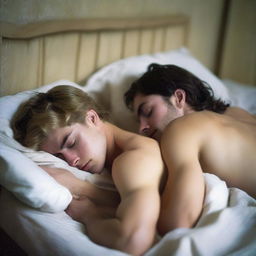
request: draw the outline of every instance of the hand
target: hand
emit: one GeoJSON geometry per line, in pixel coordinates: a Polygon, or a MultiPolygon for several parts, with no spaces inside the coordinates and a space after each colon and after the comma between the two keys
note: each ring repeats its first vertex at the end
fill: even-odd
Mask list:
{"type": "Polygon", "coordinates": [[[66,210],[66,213],[70,216],[75,220],[85,224],[94,220],[114,218],[115,217],[116,209],[115,207],[98,206],[93,203],[88,197],[81,197],[77,200],[78,199],[73,199],[70,204],[66,210]]]}
{"type": "Polygon", "coordinates": [[[85,222],[90,218],[93,213],[95,209],[95,205],[91,202],[91,200],[86,197],[83,197],[79,199],[73,199],[66,210],[65,210],[67,214],[75,220],[80,221],[78,222],[87,223],[85,222]]]}

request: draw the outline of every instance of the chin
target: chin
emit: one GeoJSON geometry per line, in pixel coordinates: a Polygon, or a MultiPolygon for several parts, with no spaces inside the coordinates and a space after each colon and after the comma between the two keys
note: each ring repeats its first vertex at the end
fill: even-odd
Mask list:
{"type": "Polygon", "coordinates": [[[156,132],[152,138],[157,141],[160,142],[161,137],[162,133],[158,132],[156,132]]]}
{"type": "Polygon", "coordinates": [[[97,174],[101,174],[104,170],[104,166],[94,166],[94,170],[93,168],[92,173],[97,174]]]}
{"type": "Polygon", "coordinates": [[[160,136],[154,140],[156,140],[156,141],[160,143],[161,139],[161,136],[160,136]]]}

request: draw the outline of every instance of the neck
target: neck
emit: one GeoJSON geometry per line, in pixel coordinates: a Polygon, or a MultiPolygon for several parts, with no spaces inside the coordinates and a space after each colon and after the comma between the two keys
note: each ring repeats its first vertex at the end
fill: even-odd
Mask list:
{"type": "Polygon", "coordinates": [[[106,140],[107,148],[106,158],[105,167],[110,169],[114,160],[120,152],[120,151],[115,141],[115,126],[107,122],[105,122],[103,123],[104,127],[104,132],[106,136],[106,140]]]}
{"type": "Polygon", "coordinates": [[[190,114],[196,111],[192,108],[192,107],[187,104],[186,104],[184,108],[184,115],[190,114]]]}

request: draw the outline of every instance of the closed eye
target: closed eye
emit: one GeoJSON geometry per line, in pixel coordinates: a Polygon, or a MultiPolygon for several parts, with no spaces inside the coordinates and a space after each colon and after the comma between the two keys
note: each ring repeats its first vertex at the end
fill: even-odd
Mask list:
{"type": "Polygon", "coordinates": [[[57,153],[55,154],[54,155],[54,156],[63,160],[65,160],[63,155],[61,153],[57,153]]]}
{"type": "Polygon", "coordinates": [[[138,108],[137,112],[137,116],[140,117],[140,116],[148,118],[152,115],[153,109],[153,107],[147,106],[147,103],[142,103],[138,108]]]}
{"type": "Polygon", "coordinates": [[[76,140],[72,141],[72,142],[67,144],[67,148],[73,148],[75,146],[76,142],[76,140]]]}
{"type": "Polygon", "coordinates": [[[142,110],[141,113],[142,116],[148,118],[152,115],[153,110],[151,108],[150,110],[148,109],[146,110],[142,110]]]}
{"type": "Polygon", "coordinates": [[[152,114],[153,110],[151,109],[146,115],[146,117],[150,117],[152,114]]]}

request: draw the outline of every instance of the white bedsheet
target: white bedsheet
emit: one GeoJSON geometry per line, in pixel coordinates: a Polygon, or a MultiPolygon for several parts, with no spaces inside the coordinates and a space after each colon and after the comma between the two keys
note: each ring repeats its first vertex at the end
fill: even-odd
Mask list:
{"type": "MultiPolygon", "coordinates": [[[[214,255],[255,255],[256,249],[256,200],[251,197],[241,190],[233,188],[227,188],[226,183],[222,181],[214,175],[210,174],[205,174],[207,189],[204,206],[203,213],[195,228],[191,229],[177,229],[168,233],[153,246],[144,256],[185,255],[205,255],[209,256],[214,255]]],[[[101,255],[108,256],[119,256],[127,254],[97,245],[89,240],[85,233],[83,225],[71,219],[65,212],[53,213],[46,213],[31,208],[23,204],[19,201],[10,193],[3,189],[0,195],[0,203],[1,207],[0,216],[0,226],[30,255],[53,255],[68,256],[80,255],[97,256],[101,255]]]]}

